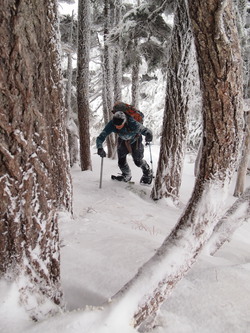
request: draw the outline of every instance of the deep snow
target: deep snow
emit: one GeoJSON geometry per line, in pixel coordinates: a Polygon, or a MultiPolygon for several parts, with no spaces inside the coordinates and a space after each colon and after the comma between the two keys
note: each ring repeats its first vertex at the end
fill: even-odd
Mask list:
{"type": "MultiPolygon", "coordinates": [[[[194,165],[191,156],[186,157],[181,194],[182,207],[176,208],[164,199],[154,203],[149,196],[151,187],[139,185],[141,170],[134,165],[130,156],[129,161],[133,175],[134,185],[112,181],[109,176],[118,172],[117,161],[104,158],[104,165],[102,189],[99,188],[100,166],[101,158],[93,153],[93,171],[81,172],[79,166],[74,166],[72,172],[74,191],[74,216],[72,220],[67,213],[60,213],[59,221],[61,244],[61,275],[67,312],[39,323],[32,323],[19,305],[17,297],[17,288],[15,284],[9,285],[4,282],[0,282],[0,332],[8,333],[23,332],[59,332],[126,333],[135,331],[128,324],[123,322],[124,314],[120,312],[116,313],[116,320],[105,312],[91,308],[100,306],[118,291],[137,271],[139,267],[153,255],[179,218],[191,193],[194,181],[193,170],[194,165]]],[[[249,246],[250,226],[246,223],[235,232],[230,243],[226,244],[212,257],[204,253],[182,281],[177,286],[161,309],[153,333],[198,333],[202,332],[215,333],[246,333],[250,331],[250,287],[249,283],[250,273],[250,253],[249,246]]],[[[156,168],[159,146],[152,146],[153,167],[156,168]]],[[[231,194],[227,203],[231,204],[235,199],[231,194]]],[[[144,153],[149,162],[149,151],[147,147],[144,153]]],[[[250,184],[249,177],[246,183],[250,184]]],[[[232,194],[234,185],[232,182],[232,194]]]]}

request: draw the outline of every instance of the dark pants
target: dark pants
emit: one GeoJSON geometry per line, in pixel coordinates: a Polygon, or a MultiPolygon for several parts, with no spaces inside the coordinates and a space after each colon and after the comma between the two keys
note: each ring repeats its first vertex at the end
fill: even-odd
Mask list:
{"type": "Polygon", "coordinates": [[[118,137],[118,146],[117,150],[118,154],[118,165],[123,175],[126,175],[131,176],[131,171],[127,162],[127,154],[131,153],[135,165],[142,168],[143,173],[147,172],[149,170],[149,166],[145,160],[143,159],[144,155],[144,146],[142,142],[142,137],[143,136],[139,135],[136,141],[132,144],[128,141],[127,142],[118,137]]]}

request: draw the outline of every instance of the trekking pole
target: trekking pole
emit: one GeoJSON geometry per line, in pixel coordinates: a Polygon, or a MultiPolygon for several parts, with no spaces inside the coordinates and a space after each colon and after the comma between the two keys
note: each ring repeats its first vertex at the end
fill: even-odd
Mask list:
{"type": "Polygon", "coordinates": [[[148,143],[150,155],[150,160],[152,172],[153,177],[154,179],[153,168],[153,162],[152,158],[151,145],[149,141],[148,143]]]}
{"type": "Polygon", "coordinates": [[[103,159],[104,159],[102,156],[101,161],[101,166],[100,175],[100,179],[99,188],[102,188],[102,182],[103,168],[103,159]]]}

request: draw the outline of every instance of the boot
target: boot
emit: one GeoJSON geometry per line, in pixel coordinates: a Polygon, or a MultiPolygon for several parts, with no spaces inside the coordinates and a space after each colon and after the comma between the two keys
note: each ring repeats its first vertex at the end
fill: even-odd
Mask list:
{"type": "Polygon", "coordinates": [[[114,176],[116,175],[111,175],[111,179],[119,181],[129,182],[131,179],[132,178],[131,175],[121,174],[123,175],[114,176]]]}
{"type": "Polygon", "coordinates": [[[152,171],[149,167],[149,169],[143,171],[143,175],[140,180],[140,183],[143,184],[150,184],[152,183],[153,175],[152,171]]]}

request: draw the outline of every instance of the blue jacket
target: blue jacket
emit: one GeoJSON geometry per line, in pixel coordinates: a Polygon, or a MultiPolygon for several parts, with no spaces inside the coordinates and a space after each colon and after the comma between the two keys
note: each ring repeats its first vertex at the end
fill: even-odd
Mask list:
{"type": "Polygon", "coordinates": [[[136,141],[138,133],[139,134],[141,134],[145,136],[149,131],[147,128],[140,123],[136,121],[131,117],[127,117],[127,120],[123,128],[119,130],[120,129],[117,129],[113,123],[112,119],[105,127],[96,140],[96,145],[97,149],[102,147],[102,145],[105,140],[107,136],[113,132],[118,134],[119,137],[123,140],[130,140],[131,145],[132,144],[136,141]]]}

